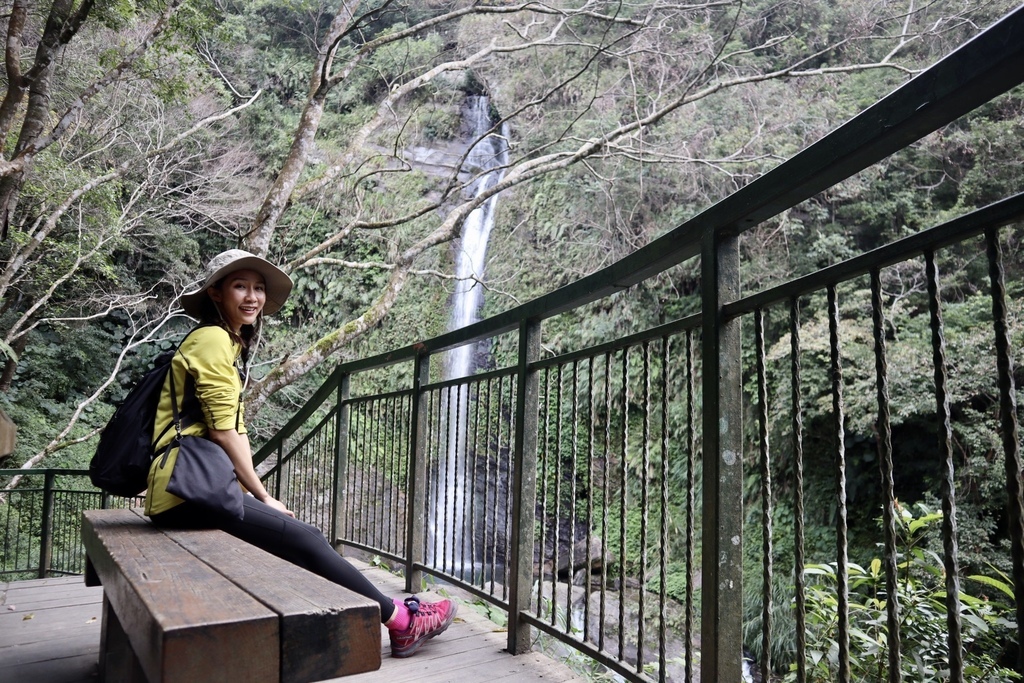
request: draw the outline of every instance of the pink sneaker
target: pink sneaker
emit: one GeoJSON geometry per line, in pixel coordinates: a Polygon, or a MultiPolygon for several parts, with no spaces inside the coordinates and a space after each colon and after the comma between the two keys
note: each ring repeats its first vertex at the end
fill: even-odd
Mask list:
{"type": "Polygon", "coordinates": [[[432,603],[421,603],[418,597],[414,596],[403,601],[410,611],[412,619],[409,627],[403,631],[389,630],[392,656],[398,658],[408,657],[414,654],[425,641],[445,631],[453,621],[457,611],[457,606],[452,600],[446,599],[432,603]]]}

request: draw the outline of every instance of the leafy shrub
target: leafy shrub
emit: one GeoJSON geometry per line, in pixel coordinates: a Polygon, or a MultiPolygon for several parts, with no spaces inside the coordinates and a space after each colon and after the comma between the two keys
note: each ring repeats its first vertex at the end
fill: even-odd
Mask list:
{"type": "MultiPolygon", "coordinates": [[[[903,551],[898,554],[897,594],[900,608],[901,672],[906,681],[944,681],[949,679],[944,569],[941,556],[923,546],[922,541],[928,527],[942,518],[942,514],[920,506],[921,514],[916,517],[907,509],[899,508],[897,518],[897,535],[903,551]]],[[[1022,680],[1020,675],[999,665],[998,659],[1016,627],[1013,604],[1013,589],[1005,575],[997,571],[998,576],[967,576],[970,581],[1008,596],[1010,603],[960,592],[964,671],[964,681],[983,683],[1022,680]]],[[[848,566],[850,633],[850,659],[853,681],[883,681],[888,679],[887,607],[886,580],[881,559],[874,558],[867,569],[854,563],[848,566]]],[[[838,609],[836,564],[810,564],[804,569],[807,580],[807,649],[809,681],[831,681],[837,679],[838,655],[838,609]]],[[[796,664],[784,680],[795,680],[796,664]]]]}

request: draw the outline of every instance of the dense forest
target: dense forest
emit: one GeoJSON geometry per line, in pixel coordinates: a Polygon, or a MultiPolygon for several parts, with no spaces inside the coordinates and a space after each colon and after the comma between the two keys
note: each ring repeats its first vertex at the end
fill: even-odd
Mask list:
{"type": "MultiPolygon", "coordinates": [[[[236,245],[280,262],[296,282],[293,297],[271,324],[247,400],[257,442],[274,432],[338,362],[398,347],[445,331],[460,227],[473,209],[498,194],[496,222],[487,258],[485,316],[499,312],[608,265],[747,184],[833,129],[1016,7],[1015,1],[715,0],[685,4],[666,0],[517,2],[502,0],[0,0],[0,33],[7,48],[0,103],[0,356],[0,406],[19,428],[17,448],[0,467],[84,466],[100,429],[141,368],[188,329],[189,321],[175,304],[211,253],[236,245]],[[508,138],[508,160],[501,182],[476,195],[458,167],[478,138],[467,132],[460,112],[470,96],[487,96],[492,129],[508,138]],[[426,164],[430,149],[456,156],[454,164],[426,164]]],[[[756,291],[936,224],[1024,189],[1024,93],[1018,88],[903,152],[746,234],[742,242],[744,291],[756,291]]],[[[979,283],[986,267],[971,254],[950,253],[944,262],[946,317],[957,355],[955,428],[961,469],[963,553],[972,567],[1007,571],[1000,533],[1002,472],[991,425],[994,402],[989,353],[973,328],[992,313],[979,283]]],[[[562,315],[545,328],[545,353],[578,347],[687,315],[699,309],[699,264],[685,264],[582,316],[562,315]]],[[[864,420],[850,425],[852,507],[873,519],[872,393],[856,387],[873,370],[870,347],[849,346],[850,414],[864,420]]],[[[896,366],[928,356],[923,270],[908,265],[886,275],[891,306],[908,314],[896,366]]],[[[913,453],[915,432],[935,418],[932,389],[909,380],[898,388],[910,406],[893,420],[898,436],[913,453]]],[[[1010,294],[1019,320],[1024,279],[1020,225],[1004,232],[1010,294]]],[[[900,498],[934,507],[926,475],[909,467],[900,472],[900,498]]],[[[804,314],[805,339],[828,339],[814,300],[804,314]]],[[[808,433],[828,420],[827,405],[811,404],[808,433]]],[[[875,551],[873,538],[851,540],[866,565],[875,551]]],[[[871,328],[869,312],[850,329],[871,328]]],[[[1018,324],[1013,348],[1024,348],[1018,324]]]]}

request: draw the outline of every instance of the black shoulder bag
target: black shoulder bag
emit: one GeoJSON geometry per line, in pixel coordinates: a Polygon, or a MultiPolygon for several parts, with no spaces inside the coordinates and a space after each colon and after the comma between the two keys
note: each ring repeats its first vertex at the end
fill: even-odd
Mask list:
{"type": "Polygon", "coordinates": [[[165,464],[171,449],[178,448],[176,461],[166,488],[168,492],[216,514],[241,520],[244,515],[242,498],[243,494],[231,461],[224,449],[209,439],[200,436],[182,435],[181,417],[178,409],[173,370],[170,371],[170,382],[173,419],[176,435],[164,452],[161,467],[165,464]]]}

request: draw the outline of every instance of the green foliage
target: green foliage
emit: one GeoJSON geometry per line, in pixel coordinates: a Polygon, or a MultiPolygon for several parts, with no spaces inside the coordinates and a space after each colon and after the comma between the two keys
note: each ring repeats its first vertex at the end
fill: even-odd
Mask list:
{"type": "MultiPolygon", "coordinates": [[[[897,596],[900,616],[901,672],[905,680],[942,681],[948,676],[948,660],[945,574],[941,558],[922,545],[926,529],[941,519],[941,514],[922,507],[918,517],[902,506],[898,518],[897,596]]],[[[964,592],[959,594],[963,641],[964,680],[981,683],[1021,680],[1021,675],[998,664],[1006,644],[1016,629],[1010,582],[1005,575],[976,575],[968,577],[972,582],[996,592],[994,596],[976,597],[964,592]],[[1002,602],[1007,595],[1010,603],[1002,602]]],[[[850,660],[854,681],[887,681],[888,651],[887,595],[882,561],[876,558],[866,568],[852,563],[848,568],[850,624],[850,660]]],[[[809,564],[805,570],[807,585],[807,631],[809,680],[822,681],[836,680],[838,650],[837,635],[838,623],[836,585],[836,568],[834,564],[809,564]]],[[[791,665],[791,672],[785,680],[794,680],[795,665],[791,665]]]]}

